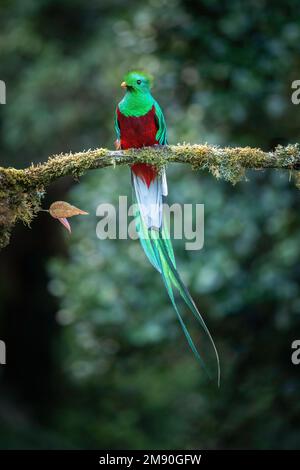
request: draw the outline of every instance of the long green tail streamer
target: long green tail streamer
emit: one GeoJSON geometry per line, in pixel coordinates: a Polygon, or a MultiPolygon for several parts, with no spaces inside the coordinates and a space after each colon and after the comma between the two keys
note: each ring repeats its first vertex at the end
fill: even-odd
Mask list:
{"type": "Polygon", "coordinates": [[[135,203],[134,209],[134,213],[136,225],[136,229],[142,246],[145,253],[151,263],[161,274],[167,291],[184,333],[191,348],[194,354],[210,378],[212,378],[187,328],[180,312],[174,296],[173,287],[177,289],[180,295],[196,319],[201,325],[213,347],[217,363],[217,377],[218,387],[220,384],[220,363],[217,349],[210,333],[205,323],[203,318],[193,300],[188,290],[184,284],[177,270],[173,249],[169,234],[167,229],[167,225],[163,222],[163,228],[159,231],[152,229],[148,230],[145,225],[141,216],[139,208],[134,193],[133,195],[135,203]]]}

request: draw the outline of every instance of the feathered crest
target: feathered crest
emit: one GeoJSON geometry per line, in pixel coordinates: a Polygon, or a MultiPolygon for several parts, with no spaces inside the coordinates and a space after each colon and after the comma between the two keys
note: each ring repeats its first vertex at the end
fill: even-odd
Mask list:
{"type": "Polygon", "coordinates": [[[152,87],[154,80],[153,76],[147,72],[146,72],[142,70],[133,70],[129,72],[124,76],[124,81],[126,82],[133,78],[137,77],[141,77],[147,80],[149,87],[152,87]]]}

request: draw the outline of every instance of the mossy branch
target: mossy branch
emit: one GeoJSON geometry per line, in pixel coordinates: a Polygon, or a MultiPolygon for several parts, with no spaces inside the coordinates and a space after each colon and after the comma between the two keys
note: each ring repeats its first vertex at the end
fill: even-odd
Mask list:
{"type": "MultiPolygon", "coordinates": [[[[167,163],[173,162],[190,164],[194,170],[208,170],[216,177],[235,183],[244,178],[246,169],[255,169],[259,170],[271,168],[283,170],[300,170],[300,148],[299,144],[279,146],[272,152],[265,152],[256,148],[244,147],[230,148],[232,147],[220,148],[216,146],[183,144],[174,146],[158,146],[124,151],[118,150],[98,149],[82,152],[56,155],[49,158],[45,163],[34,165],[22,170],[0,167],[0,249],[8,243],[11,229],[19,219],[28,225],[41,208],[41,201],[46,187],[61,177],[70,175],[76,178],[81,176],[88,170],[120,165],[128,165],[138,162],[150,163],[160,168],[167,163]]],[[[298,171],[295,178],[299,184],[298,171]]]]}

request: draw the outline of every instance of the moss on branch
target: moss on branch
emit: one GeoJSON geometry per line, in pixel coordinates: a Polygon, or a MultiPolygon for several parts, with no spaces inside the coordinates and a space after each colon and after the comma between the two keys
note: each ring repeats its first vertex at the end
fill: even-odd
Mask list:
{"type": "MultiPolygon", "coordinates": [[[[84,152],[55,155],[42,164],[33,165],[23,170],[0,167],[0,249],[8,243],[11,230],[16,222],[20,220],[29,225],[31,221],[39,212],[43,195],[47,186],[61,177],[70,175],[77,179],[88,170],[120,165],[128,165],[138,162],[150,163],[161,169],[167,163],[173,162],[190,164],[194,170],[208,170],[217,178],[221,178],[234,184],[245,178],[245,169],[252,169],[260,170],[270,168],[288,170],[300,170],[300,145],[296,144],[276,147],[273,152],[265,152],[257,148],[243,147],[233,148],[229,147],[221,148],[216,146],[202,145],[179,144],[175,146],[157,146],[125,151],[117,150],[110,150],[101,148],[84,152]]],[[[295,172],[296,186],[300,186],[299,172],[295,172]]]]}

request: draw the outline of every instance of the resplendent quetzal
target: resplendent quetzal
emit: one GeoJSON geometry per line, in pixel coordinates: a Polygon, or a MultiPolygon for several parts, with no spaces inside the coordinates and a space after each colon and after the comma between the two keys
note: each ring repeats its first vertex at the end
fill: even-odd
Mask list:
{"type": "MultiPolygon", "coordinates": [[[[220,369],[218,353],[209,331],[188,290],[184,284],[177,270],[172,246],[167,228],[164,223],[163,214],[163,199],[168,193],[165,170],[159,173],[155,166],[143,163],[136,163],[131,166],[133,197],[135,204],[135,214],[136,228],[143,248],[149,260],[162,276],[167,291],[189,344],[195,355],[205,368],[202,358],[186,326],[177,304],[173,289],[176,288],[190,310],[202,326],[213,347],[217,362],[217,373],[218,385],[220,381],[220,369]]],[[[139,71],[131,71],[125,76],[121,86],[127,91],[117,107],[115,117],[115,128],[117,136],[116,149],[140,148],[146,146],[167,145],[167,137],[166,124],[161,108],[151,93],[152,78],[146,73],[139,71]]]]}

